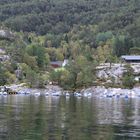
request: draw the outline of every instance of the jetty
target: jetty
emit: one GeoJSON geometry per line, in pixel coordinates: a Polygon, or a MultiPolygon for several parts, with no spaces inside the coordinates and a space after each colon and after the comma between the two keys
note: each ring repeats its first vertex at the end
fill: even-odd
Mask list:
{"type": "Polygon", "coordinates": [[[12,90],[12,89],[5,86],[0,86],[0,95],[5,95],[18,94],[18,92],[14,90],[12,90]]]}

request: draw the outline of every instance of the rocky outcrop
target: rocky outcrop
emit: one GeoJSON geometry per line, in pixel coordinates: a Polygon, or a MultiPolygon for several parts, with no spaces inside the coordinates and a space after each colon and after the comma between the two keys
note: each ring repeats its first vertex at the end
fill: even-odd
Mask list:
{"type": "Polygon", "coordinates": [[[140,64],[138,63],[134,63],[130,65],[132,66],[130,67],[132,67],[134,71],[134,75],[140,75],[140,64]]]}
{"type": "Polygon", "coordinates": [[[4,39],[12,41],[16,38],[15,37],[14,33],[10,32],[12,31],[0,29],[0,39],[4,39]]]}
{"type": "Polygon", "coordinates": [[[97,68],[97,77],[102,80],[103,80],[108,83],[108,82],[111,83],[111,82],[117,84],[121,83],[120,77],[121,78],[125,70],[125,69],[122,65],[118,64],[113,64],[111,68],[110,69],[110,65],[107,63],[103,65],[101,65],[98,67],[97,68]]]}
{"type": "MultiPolygon", "coordinates": [[[[114,84],[121,84],[121,79],[124,72],[126,72],[125,64],[113,64],[111,68],[110,69],[110,65],[107,63],[105,64],[103,64],[97,67],[97,77],[101,80],[105,81],[107,83],[111,83],[112,80],[112,84],[114,81],[114,84]]],[[[130,64],[134,71],[134,73],[132,74],[136,75],[140,75],[140,65],[137,63],[133,63],[131,64],[130,64]]]]}

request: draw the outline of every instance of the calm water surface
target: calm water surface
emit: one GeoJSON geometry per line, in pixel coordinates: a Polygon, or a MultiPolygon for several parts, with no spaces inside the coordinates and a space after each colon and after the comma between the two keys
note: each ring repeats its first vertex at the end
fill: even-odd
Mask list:
{"type": "Polygon", "coordinates": [[[121,99],[113,99],[89,98],[63,97],[47,97],[43,96],[36,97],[32,95],[28,96],[16,95],[11,95],[6,97],[0,97],[0,140],[140,140],[140,99],[127,99],[129,100],[121,99]]]}

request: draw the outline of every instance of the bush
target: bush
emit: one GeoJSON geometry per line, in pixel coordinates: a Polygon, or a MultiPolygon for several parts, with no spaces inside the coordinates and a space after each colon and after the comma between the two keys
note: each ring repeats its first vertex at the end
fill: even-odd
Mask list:
{"type": "Polygon", "coordinates": [[[122,82],[124,87],[127,88],[133,88],[133,87],[135,83],[134,76],[133,75],[129,76],[131,75],[125,75],[123,78],[122,82]]]}
{"type": "Polygon", "coordinates": [[[133,87],[135,84],[135,80],[133,74],[133,70],[130,65],[126,65],[125,68],[126,68],[126,72],[123,74],[122,83],[125,88],[133,88],[133,87]]]}

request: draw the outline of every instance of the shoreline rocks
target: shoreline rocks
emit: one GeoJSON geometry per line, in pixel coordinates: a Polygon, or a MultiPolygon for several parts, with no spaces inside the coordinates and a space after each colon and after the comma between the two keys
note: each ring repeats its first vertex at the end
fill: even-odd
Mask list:
{"type": "Polygon", "coordinates": [[[115,97],[119,98],[123,97],[124,98],[135,98],[140,97],[140,88],[134,87],[136,88],[131,89],[127,89],[115,88],[106,88],[103,86],[98,86],[96,87],[92,87],[85,89],[81,90],[81,94],[86,95],[84,94],[90,93],[93,95],[91,96],[98,97],[106,97],[111,98],[115,97]]]}
{"type": "Polygon", "coordinates": [[[40,95],[45,94],[43,95],[48,95],[57,96],[61,95],[62,91],[63,91],[62,88],[61,88],[58,86],[48,85],[44,88],[43,89],[35,88],[31,88],[27,87],[25,83],[21,83],[23,84],[18,84],[6,85],[5,87],[13,91],[15,91],[19,94],[27,94],[40,95]]]}
{"type": "Polygon", "coordinates": [[[24,84],[21,84],[17,85],[13,85],[7,86],[7,87],[17,91],[19,94],[26,93],[32,94],[41,93],[40,95],[51,96],[62,96],[60,95],[68,96],[73,95],[79,97],[91,97],[108,98],[136,98],[140,97],[140,87],[134,87],[133,89],[129,89],[113,88],[107,88],[104,86],[93,86],[85,89],[79,90],[73,93],[70,91],[66,91],[61,88],[62,87],[51,85],[47,85],[46,88],[42,89],[30,88],[26,87],[24,84]]]}

